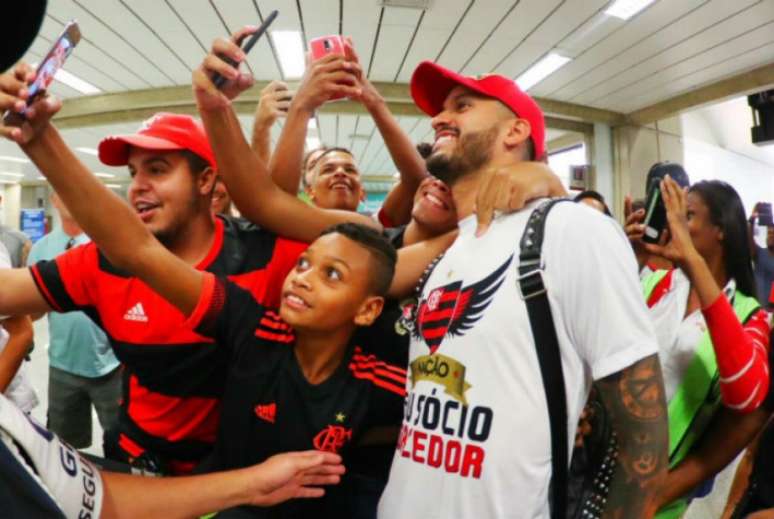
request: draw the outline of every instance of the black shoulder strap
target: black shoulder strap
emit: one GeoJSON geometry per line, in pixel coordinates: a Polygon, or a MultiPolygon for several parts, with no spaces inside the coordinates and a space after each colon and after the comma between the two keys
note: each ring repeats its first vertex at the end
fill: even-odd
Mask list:
{"type": "Polygon", "coordinates": [[[552,475],[549,500],[552,519],[565,519],[567,506],[568,464],[568,422],[566,396],[559,345],[547,294],[543,280],[542,247],[546,217],[552,207],[567,199],[555,199],[543,203],[536,208],[530,216],[520,243],[519,283],[522,297],[526,305],[537,352],[549,413],[551,432],[552,464],[552,475]]]}

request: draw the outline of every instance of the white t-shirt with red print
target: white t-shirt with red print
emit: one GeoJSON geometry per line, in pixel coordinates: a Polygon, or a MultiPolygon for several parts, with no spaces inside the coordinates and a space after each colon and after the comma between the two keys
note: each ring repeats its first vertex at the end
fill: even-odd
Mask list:
{"type": "MultiPolygon", "coordinates": [[[[497,218],[484,236],[475,237],[475,216],[460,221],[460,235],[430,275],[419,300],[415,314],[403,424],[388,483],[377,512],[381,519],[428,518],[549,518],[548,491],[551,474],[550,428],[547,405],[527,310],[518,288],[519,243],[534,203],[519,212],[497,218]]],[[[544,278],[559,343],[568,402],[567,444],[570,449],[579,415],[587,398],[592,379],[601,379],[657,352],[657,343],[638,280],[636,260],[617,222],[582,205],[560,202],[547,216],[543,248],[544,278]]]]}

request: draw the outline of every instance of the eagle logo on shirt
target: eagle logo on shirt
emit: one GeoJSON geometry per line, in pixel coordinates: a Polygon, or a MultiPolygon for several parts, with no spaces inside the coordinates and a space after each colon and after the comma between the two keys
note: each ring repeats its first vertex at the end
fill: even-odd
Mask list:
{"type": "Polygon", "coordinates": [[[492,300],[494,295],[504,281],[507,270],[513,259],[512,254],[500,267],[480,281],[462,287],[462,281],[456,281],[441,287],[433,289],[420,303],[416,315],[416,324],[413,328],[413,335],[417,338],[422,338],[430,349],[431,354],[436,352],[445,337],[450,336],[462,336],[468,330],[480,319],[492,300]]]}

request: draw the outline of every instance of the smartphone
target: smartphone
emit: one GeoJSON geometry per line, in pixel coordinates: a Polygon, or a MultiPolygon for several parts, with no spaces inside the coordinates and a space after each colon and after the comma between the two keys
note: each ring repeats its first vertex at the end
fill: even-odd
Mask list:
{"type": "Polygon", "coordinates": [[[760,202],[757,205],[757,211],[758,215],[757,220],[758,225],[763,226],[774,226],[774,219],[772,213],[772,203],[760,202]]]}
{"type": "MultiPolygon", "coordinates": [[[[255,44],[273,22],[278,15],[278,10],[273,10],[255,32],[251,35],[250,35],[242,49],[245,54],[248,54],[255,44]]],[[[221,75],[216,73],[213,77],[213,82],[218,89],[221,89],[228,79],[221,75]]],[[[235,61],[229,58],[223,57],[224,60],[233,66],[238,65],[235,61]]]]}
{"type": "Polygon", "coordinates": [[[345,55],[345,45],[344,38],[339,35],[330,35],[316,38],[310,41],[309,45],[311,52],[311,57],[313,61],[318,60],[329,54],[345,55]]]}
{"type": "MultiPolygon", "coordinates": [[[[345,41],[343,37],[339,35],[331,35],[316,38],[311,40],[309,43],[309,47],[311,52],[311,57],[312,61],[316,61],[324,57],[329,54],[334,54],[342,56],[346,56],[345,47],[345,41]]],[[[341,94],[337,94],[328,99],[332,101],[344,98],[345,96],[341,94]]]]}
{"type": "MultiPolygon", "coordinates": [[[[64,63],[80,40],[81,34],[77,21],[73,20],[67,23],[62,33],[57,39],[37,68],[35,78],[28,88],[29,94],[27,101],[27,106],[31,105],[40,95],[44,94],[54,79],[56,74],[62,67],[64,63]]],[[[25,119],[24,114],[10,110],[4,114],[3,123],[9,126],[20,126],[25,119]]]]}
{"type": "Polygon", "coordinates": [[[643,240],[647,243],[658,243],[667,224],[666,209],[661,194],[660,183],[667,174],[681,187],[689,187],[689,177],[683,168],[678,163],[662,162],[652,166],[648,173],[646,192],[646,213],[644,222],[645,228],[643,240]]]}

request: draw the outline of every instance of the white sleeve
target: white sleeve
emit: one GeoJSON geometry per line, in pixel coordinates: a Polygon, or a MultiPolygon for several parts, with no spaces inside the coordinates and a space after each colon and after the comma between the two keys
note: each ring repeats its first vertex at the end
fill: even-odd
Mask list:
{"type": "Polygon", "coordinates": [[[23,451],[24,456],[18,456],[18,461],[36,475],[37,482],[55,502],[67,518],[94,519],[100,517],[103,498],[103,485],[101,476],[96,467],[84,458],[73,448],[60,440],[52,433],[33,421],[0,393],[0,440],[6,443],[12,452],[23,451]]]}
{"type": "Polygon", "coordinates": [[[564,324],[581,358],[588,363],[594,379],[598,380],[627,367],[639,360],[658,352],[658,344],[642,293],[635,256],[620,226],[615,220],[581,204],[561,203],[549,213],[545,235],[544,256],[551,280],[558,291],[558,299],[564,324]]]}

